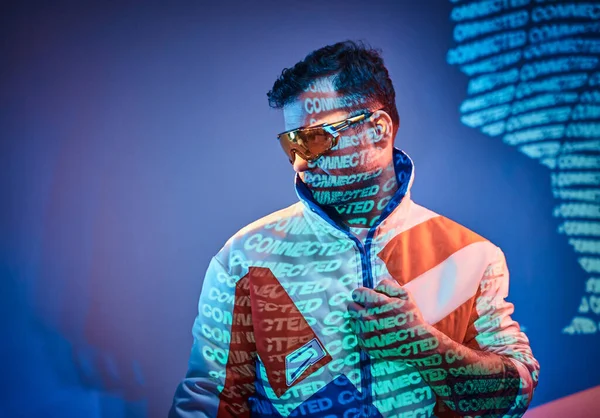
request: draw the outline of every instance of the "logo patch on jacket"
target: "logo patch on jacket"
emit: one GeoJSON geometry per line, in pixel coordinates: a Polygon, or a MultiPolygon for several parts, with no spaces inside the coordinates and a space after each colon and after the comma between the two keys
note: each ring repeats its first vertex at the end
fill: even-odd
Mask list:
{"type": "Polygon", "coordinates": [[[297,384],[332,360],[332,356],[327,352],[308,322],[293,300],[269,268],[257,267],[250,267],[248,272],[251,310],[251,317],[257,353],[263,364],[270,385],[277,397],[281,397],[290,387],[297,384]]]}
{"type": "Polygon", "coordinates": [[[290,387],[298,377],[311,366],[320,360],[325,357],[326,353],[323,347],[317,338],[315,338],[286,356],[286,384],[290,387]]]}

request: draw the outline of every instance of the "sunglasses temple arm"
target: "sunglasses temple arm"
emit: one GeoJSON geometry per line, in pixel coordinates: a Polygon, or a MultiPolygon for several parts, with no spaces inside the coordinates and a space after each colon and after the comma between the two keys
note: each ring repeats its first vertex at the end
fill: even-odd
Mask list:
{"type": "Polygon", "coordinates": [[[373,113],[367,114],[359,115],[353,118],[348,119],[338,124],[327,126],[328,133],[333,134],[331,135],[337,136],[339,131],[341,131],[347,128],[353,124],[359,122],[363,120],[367,120],[371,117],[373,113]]]}

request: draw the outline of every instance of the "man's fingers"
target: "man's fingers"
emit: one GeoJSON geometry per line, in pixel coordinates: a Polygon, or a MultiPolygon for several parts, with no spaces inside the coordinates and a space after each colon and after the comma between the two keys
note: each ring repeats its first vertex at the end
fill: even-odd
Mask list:
{"type": "Polygon", "coordinates": [[[355,302],[349,302],[347,306],[348,311],[348,315],[351,320],[358,320],[363,321],[368,320],[372,320],[373,308],[367,308],[355,302]]]}
{"type": "Polygon", "coordinates": [[[353,301],[366,308],[370,308],[385,305],[390,299],[385,295],[374,290],[362,287],[355,289],[352,293],[352,297],[353,301]]]}
{"type": "Polygon", "coordinates": [[[406,290],[395,281],[387,279],[383,279],[375,288],[375,291],[386,295],[390,297],[405,299],[408,298],[408,294],[406,290]]]}
{"type": "Polygon", "coordinates": [[[360,312],[365,309],[362,306],[355,302],[352,301],[348,303],[347,308],[350,317],[354,319],[358,318],[360,316],[360,312]]]}

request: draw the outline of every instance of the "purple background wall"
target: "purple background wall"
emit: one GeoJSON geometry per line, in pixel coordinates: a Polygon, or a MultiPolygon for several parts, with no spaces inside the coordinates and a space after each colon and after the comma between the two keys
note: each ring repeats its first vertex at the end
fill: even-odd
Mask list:
{"type": "Polygon", "coordinates": [[[167,6],[103,5],[3,5],[1,13],[0,170],[0,417],[165,417],[176,385],[185,373],[197,300],[208,261],[234,232],[251,221],[295,201],[292,170],[274,138],[283,128],[282,115],[267,106],[266,93],[279,73],[318,47],[344,39],[362,39],[383,50],[397,93],[401,123],[396,145],[409,153],[417,165],[413,199],[467,226],[504,248],[511,272],[511,301],[517,305],[515,317],[525,327],[543,370],[534,406],[599,384],[598,335],[568,335],[561,332],[578,308],[585,276],[564,237],[558,236],[548,169],[513,149],[461,124],[459,107],[466,94],[467,78],[446,63],[446,53],[452,45],[451,3],[444,1],[354,1],[248,2],[180,2],[167,6]]]}

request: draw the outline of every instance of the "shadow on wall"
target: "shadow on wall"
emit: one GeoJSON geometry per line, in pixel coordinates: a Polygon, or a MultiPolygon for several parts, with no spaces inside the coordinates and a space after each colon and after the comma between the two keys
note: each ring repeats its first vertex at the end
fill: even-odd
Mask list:
{"type": "Polygon", "coordinates": [[[498,138],[549,168],[554,197],[559,201],[552,214],[562,220],[557,232],[564,235],[577,254],[579,263],[589,277],[585,283],[568,283],[584,291],[580,306],[570,323],[561,325],[564,334],[592,334],[600,332],[597,324],[600,312],[600,279],[592,275],[600,273],[600,142],[600,35],[600,6],[589,3],[547,4],[541,1],[515,0],[510,2],[462,2],[451,10],[451,18],[455,23],[454,40],[459,44],[448,52],[447,59],[449,64],[458,66],[469,78],[467,97],[460,107],[462,123],[492,137],[498,138]]]}
{"type": "MultiPolygon", "coordinates": [[[[540,393],[547,400],[547,392],[564,395],[569,382],[579,390],[600,383],[596,356],[600,332],[600,160],[600,5],[589,2],[551,2],[540,0],[513,0],[509,2],[463,1],[453,7],[450,18],[455,24],[453,34],[456,45],[447,52],[447,62],[468,76],[467,97],[460,106],[462,123],[519,151],[547,167],[555,203],[553,215],[559,222],[557,233],[564,236],[574,251],[581,271],[549,283],[547,276],[534,277],[536,289],[531,298],[544,299],[547,290],[561,288],[562,299],[579,300],[577,312],[569,312],[569,322],[559,323],[553,311],[560,307],[546,306],[536,313],[539,318],[527,334],[541,342],[541,351],[536,351],[541,364],[540,393]]],[[[569,416],[576,416],[578,409],[583,415],[586,403],[572,402],[565,398],[569,416]]],[[[542,408],[531,416],[566,416],[559,414],[545,414],[555,407],[542,408]]]]}

